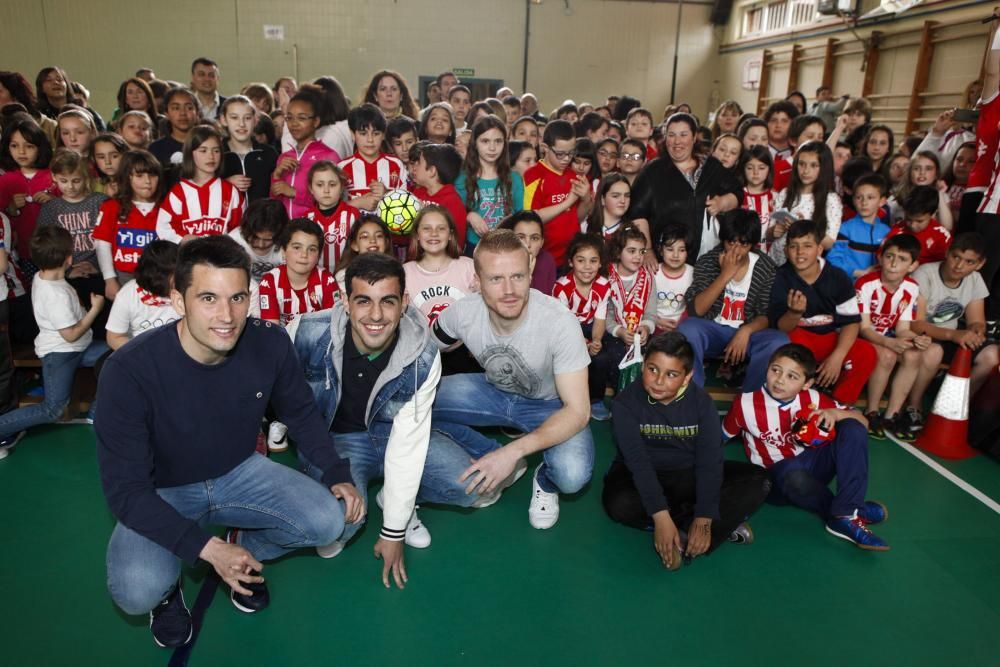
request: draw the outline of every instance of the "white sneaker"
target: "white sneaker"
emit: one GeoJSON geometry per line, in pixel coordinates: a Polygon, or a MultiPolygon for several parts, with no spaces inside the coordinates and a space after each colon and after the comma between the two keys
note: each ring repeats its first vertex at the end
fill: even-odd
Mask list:
{"type": "MultiPolygon", "coordinates": [[[[431,535],[427,529],[420,520],[417,514],[417,510],[419,506],[415,506],[410,518],[406,526],[404,538],[405,544],[413,548],[423,549],[429,547],[431,543],[431,535]]],[[[376,496],[376,502],[379,508],[383,510],[383,492],[381,489],[376,496]]]]}
{"type": "Polygon", "coordinates": [[[530,525],[537,529],[548,529],[555,525],[559,517],[559,494],[546,492],[538,485],[537,475],[543,463],[538,465],[533,474],[533,490],[528,512],[530,525]]]}
{"type": "Polygon", "coordinates": [[[345,541],[337,540],[327,545],[319,546],[315,548],[318,555],[322,558],[327,559],[331,559],[339,555],[345,547],[345,541]]]}
{"type": "Polygon", "coordinates": [[[282,452],[287,450],[288,446],[287,434],[288,430],[286,425],[277,421],[275,421],[270,424],[268,431],[268,449],[272,452],[282,452]]]}
{"type": "Polygon", "coordinates": [[[502,492],[518,481],[525,473],[527,469],[527,462],[522,458],[518,460],[513,472],[490,494],[479,497],[472,507],[478,509],[489,507],[494,504],[500,499],[502,492]]]}

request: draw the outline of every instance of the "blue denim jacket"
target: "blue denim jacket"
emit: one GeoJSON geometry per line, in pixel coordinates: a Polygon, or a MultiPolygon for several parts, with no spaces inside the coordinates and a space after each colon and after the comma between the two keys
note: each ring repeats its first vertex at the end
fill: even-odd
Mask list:
{"type": "MultiPolygon", "coordinates": [[[[394,417],[403,405],[410,400],[427,379],[431,367],[439,351],[431,336],[426,319],[420,311],[408,305],[400,321],[397,334],[398,339],[388,364],[377,380],[367,405],[365,421],[372,436],[387,439],[391,431],[394,417]]],[[[304,315],[298,318],[294,341],[295,348],[305,372],[306,378],[328,427],[332,426],[342,388],[342,369],[344,338],[349,326],[348,317],[341,303],[332,309],[304,315]]]]}

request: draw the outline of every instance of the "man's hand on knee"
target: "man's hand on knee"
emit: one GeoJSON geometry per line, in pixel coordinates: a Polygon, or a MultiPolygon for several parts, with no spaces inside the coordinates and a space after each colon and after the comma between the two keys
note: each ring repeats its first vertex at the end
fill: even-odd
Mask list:
{"type": "Polygon", "coordinates": [[[263,565],[253,557],[249,551],[239,545],[226,542],[214,536],[203,548],[199,555],[201,559],[211,564],[220,578],[236,592],[248,596],[252,596],[252,592],[241,585],[245,583],[262,583],[265,579],[257,574],[262,571],[263,565]]]}
{"type": "Polygon", "coordinates": [[[365,518],[365,502],[353,484],[349,483],[341,483],[332,486],[330,490],[334,496],[345,503],[345,521],[348,523],[358,523],[365,518]]]}
{"type": "Polygon", "coordinates": [[[459,482],[467,483],[466,493],[470,494],[474,492],[482,496],[493,492],[506,479],[512,474],[520,457],[513,447],[508,445],[495,450],[472,462],[459,478],[459,482]]]}

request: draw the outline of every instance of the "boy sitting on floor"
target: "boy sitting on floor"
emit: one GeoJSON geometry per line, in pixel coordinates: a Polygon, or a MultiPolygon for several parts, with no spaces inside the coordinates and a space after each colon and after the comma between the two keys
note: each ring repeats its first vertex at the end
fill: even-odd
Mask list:
{"type": "Polygon", "coordinates": [[[681,566],[682,550],[689,558],[710,552],[726,541],[745,544],[753,541],[753,534],[746,520],[763,502],[770,488],[766,473],[750,463],[725,460],[715,405],[705,390],[692,382],[694,355],[690,343],[678,332],[667,332],[653,337],[646,348],[641,380],[634,382],[617,395],[613,405],[613,430],[618,453],[604,480],[603,505],[610,518],[625,525],[654,532],[654,547],[666,568],[673,570],[681,566]]]}
{"type": "Polygon", "coordinates": [[[722,425],[723,435],[726,439],[741,435],[747,455],[751,462],[768,469],[773,484],[769,500],[778,504],[791,504],[816,513],[825,521],[827,531],[866,550],[883,551],[890,549],[888,544],[868,529],[868,525],[880,523],[888,517],[888,511],[881,503],[865,500],[868,481],[868,441],[865,418],[858,412],[848,409],[812,387],[817,370],[816,359],[807,347],[793,343],[781,347],[769,358],[765,387],[741,395],[733,404],[722,425]],[[835,476],[837,480],[837,493],[831,492],[828,485],[835,476]]]}

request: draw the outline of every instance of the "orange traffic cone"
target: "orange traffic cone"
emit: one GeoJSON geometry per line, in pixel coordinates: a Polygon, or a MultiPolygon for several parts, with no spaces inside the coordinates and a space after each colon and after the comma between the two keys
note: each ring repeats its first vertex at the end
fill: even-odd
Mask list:
{"type": "Polygon", "coordinates": [[[922,431],[914,444],[927,452],[946,459],[963,459],[972,457],[980,453],[968,445],[968,414],[970,398],[970,379],[972,352],[968,349],[960,346],[954,357],[947,374],[934,401],[932,413],[927,420],[922,431]]]}

